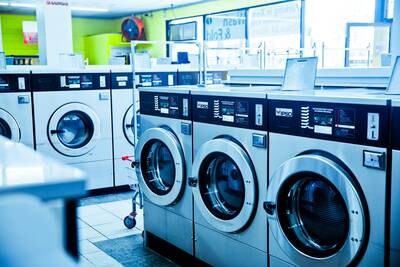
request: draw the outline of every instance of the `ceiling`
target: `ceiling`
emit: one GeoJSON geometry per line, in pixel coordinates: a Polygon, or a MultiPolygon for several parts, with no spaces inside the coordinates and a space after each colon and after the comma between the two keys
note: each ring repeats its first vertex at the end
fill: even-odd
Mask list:
{"type": "MultiPolygon", "coordinates": [[[[205,2],[208,0],[68,0],[71,7],[73,16],[81,17],[108,18],[115,18],[140,13],[180,6],[188,5],[200,2],[205,2]],[[100,9],[98,10],[74,10],[77,9],[83,9],[87,8],[100,9]]],[[[0,13],[27,14],[35,14],[35,7],[25,7],[17,6],[18,4],[29,5],[34,5],[38,0],[0,0],[0,13]]]]}

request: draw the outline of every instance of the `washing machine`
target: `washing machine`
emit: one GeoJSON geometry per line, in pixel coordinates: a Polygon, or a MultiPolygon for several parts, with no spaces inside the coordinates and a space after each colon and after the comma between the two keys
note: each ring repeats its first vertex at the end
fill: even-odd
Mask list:
{"type": "Polygon", "coordinates": [[[248,87],[244,88],[214,87],[214,89],[192,90],[193,130],[193,152],[194,158],[191,176],[188,181],[192,188],[195,203],[194,212],[195,257],[213,266],[268,266],[267,236],[261,233],[267,233],[267,220],[264,214],[262,204],[266,201],[268,169],[266,161],[268,157],[267,143],[268,138],[266,113],[267,109],[266,92],[253,90],[248,87]]]}
{"type": "Polygon", "coordinates": [[[122,156],[129,156],[133,158],[134,154],[135,136],[135,125],[134,114],[137,114],[139,110],[139,97],[138,90],[133,90],[133,74],[131,69],[119,69],[113,68],[111,72],[111,86],[112,108],[113,130],[113,144],[114,176],[115,186],[120,186],[130,184],[137,180],[134,170],[133,172],[129,161],[123,161],[122,156]],[[133,105],[133,93],[136,92],[136,105],[133,105]]]}
{"type": "Polygon", "coordinates": [[[70,164],[85,171],[88,177],[88,189],[96,189],[113,187],[113,175],[112,137],[111,116],[110,83],[110,71],[88,70],[71,71],[67,73],[57,70],[40,70],[32,72],[32,84],[34,104],[34,115],[37,150],[66,164],[70,164]]]}
{"type": "Polygon", "coordinates": [[[0,135],[10,139],[16,142],[20,142],[34,149],[34,135],[33,126],[32,105],[30,83],[30,71],[13,71],[1,70],[0,75],[0,135]]]}
{"type": "Polygon", "coordinates": [[[191,188],[187,184],[187,177],[191,170],[192,156],[192,132],[191,109],[191,97],[189,88],[180,87],[140,88],[140,137],[135,150],[135,158],[136,174],[144,196],[144,226],[145,232],[156,236],[188,254],[193,255],[193,204],[191,188]]]}
{"type": "Polygon", "coordinates": [[[307,94],[276,93],[268,95],[269,117],[269,187],[264,208],[268,218],[269,228],[269,244],[270,266],[384,266],[385,258],[385,206],[387,178],[388,132],[388,100],[381,98],[349,96],[345,97],[307,94]]]}

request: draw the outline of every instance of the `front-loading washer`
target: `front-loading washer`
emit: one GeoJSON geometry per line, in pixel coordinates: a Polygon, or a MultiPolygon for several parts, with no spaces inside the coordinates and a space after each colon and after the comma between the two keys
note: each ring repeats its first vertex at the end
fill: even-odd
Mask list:
{"type": "Polygon", "coordinates": [[[1,135],[16,142],[22,143],[34,149],[34,134],[33,127],[32,104],[30,82],[30,71],[14,71],[2,70],[0,74],[0,135],[1,135]]]}
{"type": "Polygon", "coordinates": [[[270,143],[269,167],[270,173],[267,200],[264,204],[269,224],[269,244],[270,266],[384,266],[385,258],[385,218],[388,142],[388,100],[383,98],[364,97],[352,95],[345,97],[330,95],[275,93],[268,95],[270,143]]]}
{"type": "Polygon", "coordinates": [[[213,266],[268,266],[267,236],[261,233],[267,233],[267,219],[263,212],[262,203],[266,201],[268,169],[266,163],[268,156],[267,144],[268,138],[266,113],[267,109],[266,93],[263,89],[258,92],[247,87],[238,88],[220,87],[211,87],[192,91],[193,127],[193,152],[194,158],[191,176],[189,182],[192,187],[195,202],[194,215],[195,257],[213,266]]]}
{"type": "Polygon", "coordinates": [[[192,137],[191,102],[190,87],[153,87],[153,88],[139,88],[140,100],[140,137],[135,149],[135,165],[137,178],[144,196],[144,222],[145,236],[154,235],[193,256],[193,204],[191,188],[187,184],[187,177],[191,170],[192,156],[192,137]]]}
{"type": "Polygon", "coordinates": [[[110,83],[110,71],[90,70],[79,70],[67,72],[59,70],[37,70],[32,73],[32,85],[34,104],[34,115],[37,150],[62,162],[73,165],[85,171],[88,177],[88,189],[96,189],[113,187],[112,139],[111,118],[110,83]]]}
{"type": "Polygon", "coordinates": [[[134,115],[138,113],[139,109],[139,97],[138,90],[133,90],[133,73],[131,67],[127,66],[129,68],[119,68],[113,67],[111,70],[111,86],[113,133],[113,144],[114,178],[115,186],[120,186],[129,184],[133,184],[136,180],[136,176],[130,165],[130,161],[123,161],[121,157],[128,156],[134,158],[135,134],[135,122],[134,115]],[[133,93],[136,92],[136,105],[133,105],[133,93]]]}

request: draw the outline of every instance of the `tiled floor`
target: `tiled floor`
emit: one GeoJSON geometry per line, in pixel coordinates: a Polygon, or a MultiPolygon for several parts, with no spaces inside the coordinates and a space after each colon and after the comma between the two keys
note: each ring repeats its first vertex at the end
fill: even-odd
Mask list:
{"type": "Polygon", "coordinates": [[[102,200],[98,200],[102,198],[92,198],[81,201],[81,205],[85,205],[78,208],[78,229],[81,260],[82,266],[122,266],[119,262],[98,248],[94,243],[101,241],[117,239],[118,238],[140,234],[143,229],[143,214],[142,210],[138,210],[137,223],[135,229],[127,229],[122,222],[126,215],[128,215],[132,208],[130,199],[126,199],[127,197],[123,195],[124,200],[119,200],[122,196],[110,196],[102,200]],[[110,200],[117,200],[117,201],[101,203],[110,200]]]}

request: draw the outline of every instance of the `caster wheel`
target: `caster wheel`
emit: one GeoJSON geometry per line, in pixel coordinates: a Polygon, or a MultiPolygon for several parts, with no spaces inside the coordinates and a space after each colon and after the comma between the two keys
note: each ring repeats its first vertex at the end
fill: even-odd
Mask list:
{"type": "Polygon", "coordinates": [[[135,218],[134,218],[130,216],[126,216],[124,219],[124,224],[126,228],[131,229],[135,227],[136,223],[136,222],[135,218]]]}

